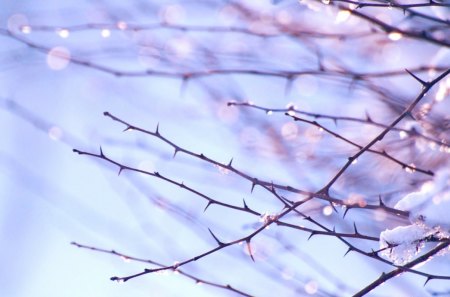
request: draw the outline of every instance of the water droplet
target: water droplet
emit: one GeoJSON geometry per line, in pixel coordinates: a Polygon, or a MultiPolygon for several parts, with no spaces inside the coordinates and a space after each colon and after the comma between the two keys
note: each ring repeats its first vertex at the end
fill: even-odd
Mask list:
{"type": "Polygon", "coordinates": [[[59,29],[58,31],[57,29],[57,34],[62,38],[68,38],[70,34],[70,31],[66,29],[59,29]]]}
{"type": "Polygon", "coordinates": [[[103,38],[107,38],[111,36],[111,31],[108,29],[102,29],[101,31],[101,35],[103,38]]]}

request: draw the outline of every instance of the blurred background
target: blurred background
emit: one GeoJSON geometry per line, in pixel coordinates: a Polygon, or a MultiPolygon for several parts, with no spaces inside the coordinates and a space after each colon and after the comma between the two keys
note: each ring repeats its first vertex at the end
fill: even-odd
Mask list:
{"type": "MultiPolygon", "coordinates": [[[[76,248],[71,242],[171,265],[194,257],[218,246],[208,228],[223,242],[239,240],[263,225],[267,216],[280,213],[284,206],[272,193],[244,178],[224,168],[178,151],[158,138],[134,130],[122,132],[127,126],[102,115],[106,111],[133,125],[154,132],[157,126],[160,134],[182,148],[226,165],[233,158],[233,167],[253,178],[315,193],[327,184],[358,148],[326,132],[326,128],[360,145],[366,145],[404,110],[420,92],[421,85],[403,70],[408,69],[424,80],[432,80],[450,66],[448,6],[399,9],[395,7],[358,7],[345,1],[157,1],[5,1],[0,12],[0,125],[3,133],[0,144],[0,260],[0,292],[2,296],[239,296],[237,292],[205,283],[209,282],[234,288],[253,296],[350,296],[393,267],[357,253],[344,255],[349,248],[335,237],[317,235],[308,240],[310,233],[273,225],[251,239],[253,262],[245,245],[236,244],[179,268],[193,279],[172,271],[145,275],[120,284],[109,280],[112,276],[125,277],[155,266],[111,254],[76,248]],[[156,171],[175,183],[129,170],[118,175],[118,167],[97,158],[75,154],[73,148],[99,155],[100,147],[106,156],[126,166],[150,172],[156,171]],[[243,208],[243,201],[261,216],[212,204],[204,211],[209,201],[176,185],[181,182],[212,199],[243,208]],[[321,124],[294,121],[286,112],[321,124]]],[[[386,152],[401,163],[367,152],[354,163],[330,190],[330,195],[350,205],[378,204],[380,197],[388,207],[432,177],[425,172],[448,167],[450,77],[438,82],[410,115],[373,148],[386,152]]],[[[343,217],[346,207],[314,198],[298,210],[338,232],[353,232],[354,221],[360,233],[377,238],[382,230],[409,224],[408,219],[379,210],[352,209],[343,217]]],[[[371,296],[428,296],[435,292],[450,292],[448,281],[433,280],[424,287],[425,277],[405,273],[375,290],[371,296]]],[[[449,255],[424,265],[423,270],[435,274],[448,274],[449,255]]],[[[294,212],[284,218],[289,223],[319,229],[294,212]]],[[[379,242],[355,239],[349,241],[367,251],[379,249],[379,242]]],[[[279,194],[291,201],[300,201],[307,196],[279,189],[279,194]]]]}

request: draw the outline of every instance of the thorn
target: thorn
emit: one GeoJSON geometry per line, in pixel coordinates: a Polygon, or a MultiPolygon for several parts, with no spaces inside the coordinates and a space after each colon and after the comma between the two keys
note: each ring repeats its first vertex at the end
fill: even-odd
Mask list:
{"type": "Polygon", "coordinates": [[[201,159],[205,159],[206,158],[204,154],[202,153],[201,152],[200,157],[201,159]]]}
{"type": "Polygon", "coordinates": [[[124,167],[123,166],[119,166],[118,176],[120,176],[122,172],[124,169],[124,167]]]}
{"type": "Polygon", "coordinates": [[[251,190],[251,192],[252,194],[255,187],[257,184],[257,179],[255,179],[257,178],[253,179],[251,190]]]}
{"type": "Polygon", "coordinates": [[[177,153],[178,153],[179,149],[177,148],[175,148],[173,156],[173,158],[175,158],[177,153]]]}
{"type": "Polygon", "coordinates": [[[343,215],[343,219],[344,219],[348,212],[351,208],[352,207],[347,206],[345,210],[343,215]]]}
{"type": "Polygon", "coordinates": [[[232,166],[233,158],[231,158],[227,166],[228,168],[232,168],[232,166]]]}
{"type": "Polygon", "coordinates": [[[409,74],[416,80],[424,87],[428,86],[429,83],[426,82],[421,79],[417,76],[407,69],[404,70],[409,74]]]}
{"type": "Polygon", "coordinates": [[[250,256],[253,261],[254,263],[255,261],[255,260],[253,256],[252,247],[251,249],[250,239],[246,239],[246,243],[248,251],[250,256]]]}
{"type": "Polygon", "coordinates": [[[407,112],[406,115],[413,119],[414,121],[418,121],[417,120],[411,112],[407,112]]]}
{"type": "Polygon", "coordinates": [[[160,173],[156,171],[155,170],[154,174],[156,177],[160,177],[160,173]]]}
{"type": "Polygon", "coordinates": [[[243,199],[244,208],[248,210],[249,210],[249,208],[247,204],[246,203],[245,199],[243,199]]]}
{"type": "Polygon", "coordinates": [[[309,241],[312,237],[313,236],[317,234],[315,231],[312,231],[310,235],[307,240],[309,241]]]}
{"type": "Polygon", "coordinates": [[[212,236],[215,240],[220,247],[221,245],[221,247],[225,245],[225,244],[218,239],[212,231],[208,228],[209,231],[212,236]]]}
{"type": "Polygon", "coordinates": [[[312,218],[309,216],[307,216],[302,219],[306,220],[310,222],[313,222],[312,218]]]}
{"type": "Polygon", "coordinates": [[[189,75],[184,75],[182,81],[182,83],[180,87],[180,96],[182,97],[184,95],[185,91],[187,88],[188,83],[189,79],[189,75]]]}
{"type": "Polygon", "coordinates": [[[353,223],[354,227],[354,230],[355,234],[359,234],[359,233],[356,226],[355,222],[353,223]]]}
{"type": "Polygon", "coordinates": [[[367,110],[365,111],[366,115],[366,118],[369,123],[372,123],[373,122],[367,110]]]}
{"type": "Polygon", "coordinates": [[[209,206],[213,204],[214,202],[211,201],[213,200],[209,200],[205,208],[204,207],[204,212],[206,212],[206,211],[209,207],[209,206]]]}
{"type": "Polygon", "coordinates": [[[384,207],[385,205],[383,201],[382,200],[381,195],[379,195],[379,203],[380,207],[384,207]]]}
{"type": "Polygon", "coordinates": [[[100,145],[100,156],[103,158],[105,158],[105,156],[102,150],[102,148],[100,145]]]}
{"type": "Polygon", "coordinates": [[[160,135],[159,130],[159,123],[157,123],[156,130],[155,131],[155,135],[159,136],[160,135]]]}
{"type": "Polygon", "coordinates": [[[431,276],[428,276],[423,286],[425,287],[427,284],[432,278],[431,276]]]}
{"type": "Polygon", "coordinates": [[[354,249],[351,247],[349,247],[349,248],[344,255],[344,257],[350,252],[354,249]]]}
{"type": "Polygon", "coordinates": [[[284,92],[284,96],[286,97],[290,92],[292,88],[294,77],[290,75],[289,75],[286,80],[286,82],[284,92]]]}
{"type": "Polygon", "coordinates": [[[334,225],[332,231],[334,233],[336,233],[336,230],[334,225]]]}
{"type": "Polygon", "coordinates": [[[391,249],[397,246],[397,244],[392,243],[386,240],[387,241],[385,241],[389,249],[390,248],[391,249]]]}

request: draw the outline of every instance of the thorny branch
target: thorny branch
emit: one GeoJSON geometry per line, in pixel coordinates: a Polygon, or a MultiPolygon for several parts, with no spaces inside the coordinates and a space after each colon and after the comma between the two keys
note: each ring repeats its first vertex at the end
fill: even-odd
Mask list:
{"type": "MultiPolygon", "coordinates": [[[[125,277],[113,277],[112,280],[121,281],[126,281],[133,278],[150,273],[167,270],[173,270],[179,267],[198,260],[222,249],[245,241],[249,251],[250,257],[254,260],[250,243],[252,238],[274,223],[280,224],[279,220],[292,211],[296,211],[297,207],[313,198],[313,196],[309,196],[307,199],[293,203],[285,202],[285,209],[274,217],[268,217],[264,225],[258,228],[247,236],[225,243],[219,240],[217,236],[210,230],[211,235],[219,246],[206,252],[176,264],[169,266],[151,269],[145,269],[143,272],[125,277]]],[[[352,157],[349,160],[324,188],[317,192],[328,194],[329,189],[334,183],[345,171],[351,163],[355,159],[370,149],[371,146],[377,142],[382,140],[387,133],[407,115],[408,115],[429,90],[440,80],[450,73],[450,68],[430,82],[423,81],[414,74],[409,74],[422,84],[422,90],[412,103],[407,107],[405,111],[401,114],[376,137],[352,157]]],[[[105,115],[127,126],[125,130],[136,130],[157,137],[175,148],[175,153],[182,152],[220,166],[220,163],[206,157],[202,154],[198,155],[187,150],[182,149],[161,135],[158,126],[155,132],[148,131],[131,125],[124,121],[106,112],[105,115]]],[[[358,232],[355,224],[355,235],[334,233],[334,236],[349,246],[348,252],[355,251],[388,264],[393,265],[392,263],[378,256],[377,252],[367,253],[349,243],[341,237],[346,236],[374,240],[374,238],[361,236],[358,232]]],[[[75,152],[101,158],[120,167],[119,174],[123,169],[132,170],[158,177],[184,188],[187,187],[182,183],[177,183],[167,178],[163,177],[157,172],[151,173],[125,166],[105,156],[102,150],[97,154],[90,153],[74,150],[75,152]]],[[[441,276],[433,275],[410,269],[417,263],[413,261],[411,265],[400,266],[394,265],[398,268],[393,272],[393,276],[406,271],[427,277],[427,280],[436,279],[450,279],[450,276],[441,276]]],[[[259,214],[250,210],[245,203],[243,207],[229,206],[211,198],[207,198],[208,201],[213,203],[254,214],[259,214]]],[[[437,248],[422,256],[415,260],[421,262],[434,254],[445,247],[450,243],[441,243],[437,248]]],[[[323,229],[330,232],[331,230],[317,222],[308,216],[304,216],[306,220],[310,221],[319,226],[323,229]]],[[[274,185],[268,186],[263,184],[263,187],[282,199],[281,197],[276,194],[274,185]]],[[[223,165],[228,169],[233,168],[231,160],[229,165],[223,165]]],[[[198,191],[186,189],[200,196],[202,195],[198,191]]],[[[310,237],[321,232],[313,231],[310,237]]],[[[281,223],[280,225],[292,227],[288,224],[281,223]]],[[[378,286],[380,284],[374,284],[371,288],[378,286]]],[[[254,186],[255,181],[252,178],[254,186]]]]}
{"type": "MultiPolygon", "coordinates": [[[[334,236],[348,247],[347,253],[353,251],[367,257],[395,267],[396,269],[382,276],[354,296],[362,296],[404,271],[427,277],[425,284],[432,279],[450,279],[450,276],[439,276],[415,270],[414,266],[429,259],[450,245],[450,240],[443,240],[433,249],[402,267],[380,257],[378,253],[393,246],[370,252],[366,252],[348,240],[378,241],[379,237],[361,234],[354,223],[354,232],[337,232],[333,226],[332,230],[311,217],[296,209],[315,198],[329,202],[332,206],[341,205],[346,207],[344,218],[348,210],[355,208],[374,210],[380,209],[388,213],[404,218],[408,218],[408,212],[398,210],[385,205],[381,199],[379,204],[357,205],[331,196],[329,191],[355,160],[366,152],[377,154],[409,169],[429,175],[434,174],[429,170],[413,167],[383,151],[371,148],[391,131],[402,131],[414,137],[419,137],[448,148],[448,144],[413,130],[402,129],[395,126],[403,119],[407,117],[433,86],[450,72],[449,66],[420,66],[406,70],[392,70],[376,72],[364,72],[354,71],[345,67],[329,67],[324,64],[319,50],[317,53],[317,68],[306,68],[302,70],[262,70],[258,68],[209,68],[205,70],[175,71],[148,69],[133,71],[119,69],[71,56],[70,61],[75,64],[117,76],[155,76],[181,80],[185,82],[194,79],[219,75],[247,75],[260,77],[279,78],[286,80],[287,90],[295,79],[304,75],[322,76],[326,78],[349,80],[352,86],[356,82],[385,98],[390,97],[379,87],[372,83],[375,79],[395,77],[409,74],[421,84],[422,90],[408,107],[390,125],[373,121],[368,115],[366,119],[351,117],[336,116],[302,111],[292,107],[286,108],[271,109],[243,102],[230,102],[229,105],[246,106],[270,112],[284,112],[294,120],[303,122],[320,128],[336,138],[356,147],[359,151],[351,157],[347,161],[323,188],[316,192],[306,191],[289,186],[259,179],[238,169],[230,162],[225,164],[179,146],[161,134],[158,126],[154,132],[140,128],[105,111],[105,116],[126,126],[124,131],[135,130],[157,138],[173,148],[174,154],[183,153],[232,172],[251,183],[253,188],[258,185],[271,193],[284,207],[280,214],[264,216],[264,224],[246,236],[224,243],[210,229],[209,231],[218,246],[213,249],[174,265],[168,266],[152,261],[131,257],[120,253],[74,243],[78,247],[106,253],[158,266],[130,276],[110,278],[116,281],[124,281],[153,272],[173,270],[195,281],[230,291],[245,296],[252,296],[231,286],[207,281],[181,271],[179,267],[203,258],[227,247],[246,242],[249,255],[254,260],[251,243],[252,239],[272,224],[305,232],[310,233],[309,239],[315,235],[334,236]],[[336,121],[346,121],[376,126],[384,130],[367,144],[363,146],[313,120],[299,117],[297,113],[316,119],[322,118],[336,121]],[[319,228],[315,229],[293,224],[282,220],[292,213],[296,213],[303,219],[319,228]],[[443,73],[431,81],[423,81],[416,74],[430,71],[442,71],[443,73]],[[290,201],[277,192],[283,191],[299,194],[306,198],[299,201],[290,201]]],[[[149,30],[170,30],[184,32],[215,33],[232,33],[249,35],[263,39],[288,37],[297,42],[302,42],[306,39],[352,39],[397,33],[403,36],[444,47],[450,47],[449,39],[432,33],[436,31],[446,32],[449,21],[441,19],[420,12],[412,8],[441,7],[450,7],[450,5],[433,0],[414,4],[400,4],[393,1],[385,2],[380,1],[364,2],[349,0],[334,0],[329,2],[333,7],[349,13],[363,20],[373,28],[367,32],[345,33],[326,33],[309,30],[299,30],[294,26],[273,23],[270,31],[256,31],[246,27],[233,26],[229,27],[190,25],[176,25],[163,22],[145,25],[96,23],[62,27],[41,25],[28,26],[34,31],[57,31],[63,29],[75,31],[107,29],[111,30],[135,32],[149,30]],[[383,7],[401,9],[407,18],[419,18],[436,23],[426,30],[393,25],[365,12],[365,7],[383,7]],[[338,3],[352,4],[353,8],[338,3]]],[[[134,168],[116,161],[105,155],[101,147],[99,154],[73,149],[76,153],[102,159],[117,166],[120,174],[123,170],[139,172],[156,178],[177,186],[207,201],[205,212],[209,206],[216,205],[255,216],[263,216],[259,211],[249,208],[244,199],[242,207],[220,201],[158,172],[151,172],[134,168]]],[[[6,36],[24,44],[46,55],[51,48],[32,41],[6,29],[0,29],[0,35],[6,36]]],[[[230,3],[251,21],[259,17],[250,9],[239,3],[230,3]]]]}

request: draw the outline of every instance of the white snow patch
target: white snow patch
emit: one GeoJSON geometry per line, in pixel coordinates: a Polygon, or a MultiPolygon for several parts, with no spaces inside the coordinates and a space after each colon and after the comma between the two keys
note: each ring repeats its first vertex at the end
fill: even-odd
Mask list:
{"type": "MultiPolygon", "coordinates": [[[[450,169],[446,168],[437,172],[432,180],[423,184],[420,191],[411,193],[403,198],[393,207],[397,209],[410,212],[409,219],[412,225],[406,226],[400,226],[393,229],[381,232],[380,237],[380,248],[385,249],[381,254],[387,257],[396,264],[401,265],[408,262],[419,252],[427,240],[432,237],[436,239],[450,238],[450,169]]],[[[441,254],[450,252],[450,248],[448,248],[441,254]]]]}

